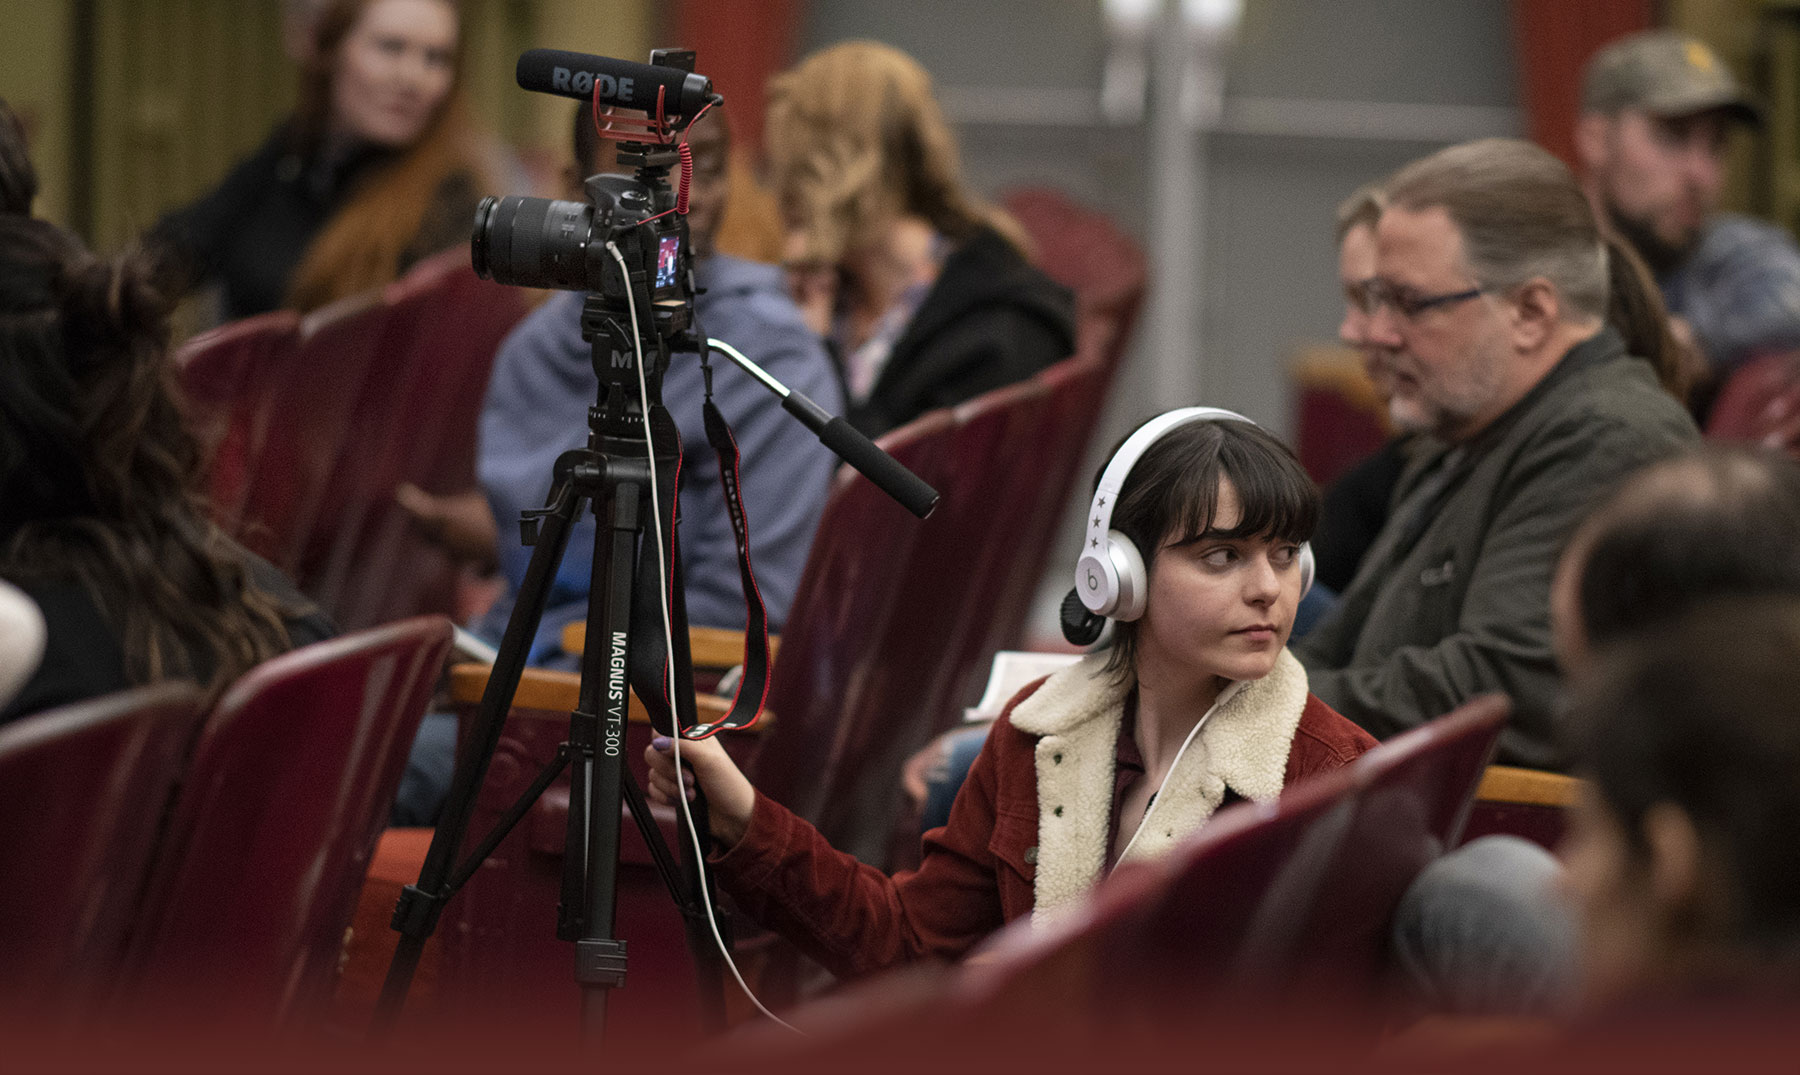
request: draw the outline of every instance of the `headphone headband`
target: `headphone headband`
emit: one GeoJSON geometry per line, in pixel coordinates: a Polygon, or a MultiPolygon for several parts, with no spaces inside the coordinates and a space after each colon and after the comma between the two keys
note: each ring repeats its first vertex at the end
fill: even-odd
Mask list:
{"type": "Polygon", "coordinates": [[[1233,420],[1255,425],[1252,420],[1238,413],[1220,408],[1195,406],[1168,411],[1147,421],[1126,439],[1103,471],[1091,505],[1083,548],[1084,554],[1099,550],[1105,545],[1118,494],[1135,463],[1154,442],[1176,427],[1203,420],[1233,420]]]}

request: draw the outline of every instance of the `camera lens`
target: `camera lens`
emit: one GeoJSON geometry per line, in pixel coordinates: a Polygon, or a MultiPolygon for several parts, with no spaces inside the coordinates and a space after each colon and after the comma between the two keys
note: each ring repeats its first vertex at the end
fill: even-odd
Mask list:
{"type": "Polygon", "coordinates": [[[472,262],[478,275],[506,284],[529,287],[580,290],[590,289],[585,256],[592,230],[593,208],[587,203],[515,196],[484,199],[477,211],[472,242],[472,262]]]}

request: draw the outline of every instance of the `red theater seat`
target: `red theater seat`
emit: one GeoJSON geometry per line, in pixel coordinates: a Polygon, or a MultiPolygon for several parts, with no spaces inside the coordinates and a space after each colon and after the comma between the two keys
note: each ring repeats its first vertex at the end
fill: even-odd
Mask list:
{"type": "Polygon", "coordinates": [[[21,719],[0,729],[0,868],[0,991],[13,1015],[37,1003],[55,1009],[77,1008],[101,1000],[118,973],[165,807],[181,775],[194,733],[205,710],[205,695],[192,684],[171,682],[115,694],[21,719]]]}
{"type": "Polygon", "coordinates": [[[476,424],[493,357],[503,336],[526,310],[522,291],[476,279],[463,250],[428,258],[386,289],[341,300],[296,323],[292,314],[269,315],[195,338],[177,358],[197,429],[214,448],[208,486],[227,530],[288,573],[347,628],[359,628],[423,612],[456,612],[460,570],[447,553],[415,528],[393,500],[396,485],[408,481],[434,494],[473,489],[476,424]]]}
{"type": "MultiPolygon", "coordinates": [[[[761,791],[819,825],[833,841],[844,838],[858,821],[842,795],[845,789],[886,801],[898,794],[891,778],[884,788],[860,786],[870,740],[895,729],[881,720],[905,701],[873,690],[892,640],[908,631],[907,611],[899,603],[906,566],[931,519],[917,520],[866,479],[844,467],[835,482],[792,605],[779,656],[772,667],[768,706],[781,717],[759,752],[751,776],[761,791]]],[[[939,485],[951,465],[948,455],[956,424],[951,412],[932,411],[881,438],[877,443],[929,484],[939,485]]],[[[878,860],[884,852],[890,810],[861,830],[868,839],[860,851],[878,860]]]]}
{"type": "Polygon", "coordinates": [[[1800,353],[1768,354],[1751,360],[1735,370],[1722,385],[1712,404],[1706,426],[1706,436],[1716,439],[1753,442],[1785,452],[1792,456],[1800,456],[1800,353]]]}
{"type": "MultiPolygon", "coordinates": [[[[1380,957],[1392,911],[1419,868],[1454,841],[1508,711],[1504,700],[1486,697],[1371,751],[1351,766],[1300,782],[1271,804],[1240,803],[1219,812],[1201,831],[1161,861],[1119,870],[1098,888],[1091,903],[1045,929],[1023,919],[1000,933],[930,1002],[905,1005],[898,1012],[870,1011],[858,1026],[816,1046],[815,1056],[853,1056],[877,1048],[889,1059],[943,1057],[944,1043],[1010,1040],[1118,1049],[1201,1042],[1208,1026],[1232,1026],[1239,1015],[1263,1015],[1323,985],[1347,990],[1332,997],[1380,1009],[1380,957]]],[[[789,1052],[796,1067],[807,1069],[810,1058],[789,1052]]]]}
{"type": "Polygon", "coordinates": [[[277,392],[280,377],[291,370],[299,336],[299,315],[285,309],[225,325],[191,339],[178,351],[176,362],[194,430],[211,460],[207,490],[217,519],[232,533],[243,534],[242,519],[251,490],[250,480],[276,415],[268,408],[239,405],[239,401],[259,399],[277,392]]]}
{"type": "Polygon", "coordinates": [[[1006,193],[1001,203],[1023,228],[1036,248],[1034,261],[1051,277],[1076,294],[1078,327],[1093,335],[1094,339],[1078,338],[1078,353],[1090,353],[1111,371],[1122,356],[1146,290],[1148,277],[1145,259],[1139,246],[1104,214],[1080,205],[1058,192],[1043,188],[1020,188],[1006,193]]]}
{"type": "Polygon", "coordinates": [[[1076,354],[1036,375],[1052,391],[1046,420],[1040,425],[1029,457],[1046,486],[1030,517],[1018,520],[1023,540],[994,613],[988,652],[1019,646],[1032,600],[1051,558],[1064,503],[1086,490],[1089,476],[1078,472],[1137,321],[1148,286],[1147,267],[1140,247],[1106,215],[1079,205],[1051,190],[1027,188],[1007,193],[1003,206],[1020,222],[1036,247],[1039,267],[1075,293],[1077,312],[1076,354]]]}
{"type": "Polygon", "coordinates": [[[1578,779],[1560,773],[1495,765],[1488,768],[1479,787],[1468,822],[1461,836],[1464,842],[1486,835],[1503,834],[1517,836],[1554,851],[1566,831],[1568,810],[1574,805],[1580,784],[1578,779]]]}
{"type": "Polygon", "coordinates": [[[1315,865],[1321,883],[1310,904],[1293,918],[1291,933],[1279,944],[1243,952],[1246,966],[1287,967],[1310,984],[1343,987],[1351,998],[1362,996],[1382,978],[1390,922],[1404,892],[1425,864],[1459,844],[1479,785],[1511,708],[1504,696],[1490,695],[1474,699],[1450,713],[1377,746],[1352,766],[1359,790],[1355,811],[1333,856],[1315,865]]]}
{"type": "Polygon", "coordinates": [[[1150,1011],[1184,1007],[1216,991],[1237,991],[1249,978],[1261,981],[1284,975],[1295,921],[1332,880],[1321,867],[1333,860],[1356,808],[1358,781],[1346,768],[1298,785],[1271,804],[1243,803],[1220,812],[1194,838],[1167,859],[1109,880],[1096,895],[1095,906],[1073,925],[1039,939],[1028,925],[1017,924],[993,946],[1002,955],[993,966],[972,966],[967,987],[986,997],[1001,1019],[1023,1019],[1029,1009],[1053,998],[1042,995],[1046,983],[1061,991],[1057,1006],[1103,1023],[1110,1015],[1148,1004],[1150,1011]],[[1128,898],[1110,892],[1115,879],[1131,885],[1128,898]],[[1070,964],[1070,953],[1087,953],[1078,975],[1070,964]],[[1285,962],[1257,963],[1279,949],[1285,962]],[[1150,874],[1153,881],[1131,876],[1135,872],[1150,874]]]}
{"type": "Polygon", "coordinates": [[[442,617],[423,617],[302,648],[259,665],[230,688],[206,723],[185,782],[172,808],[132,945],[135,984],[143,1000],[193,1000],[255,1018],[279,1018],[317,1009],[330,995],[357,894],[397,787],[416,730],[442,670],[451,628],[442,617]]]}

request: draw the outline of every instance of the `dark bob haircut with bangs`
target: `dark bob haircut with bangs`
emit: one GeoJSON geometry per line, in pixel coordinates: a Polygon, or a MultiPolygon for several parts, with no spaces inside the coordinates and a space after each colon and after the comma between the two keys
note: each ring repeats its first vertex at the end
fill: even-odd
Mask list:
{"type": "MultiPolygon", "coordinates": [[[[1122,487],[1110,526],[1130,538],[1144,556],[1146,568],[1153,572],[1156,553],[1164,547],[1186,545],[1205,539],[1261,538],[1298,544],[1310,540],[1321,510],[1320,492],[1286,444],[1249,421],[1225,419],[1195,421],[1178,426],[1156,440],[1133,466],[1122,487]],[[1223,531],[1214,527],[1221,479],[1231,481],[1243,514],[1237,525],[1223,531]]],[[[1107,671],[1121,676],[1135,669],[1137,623],[1116,621],[1107,671]]]]}

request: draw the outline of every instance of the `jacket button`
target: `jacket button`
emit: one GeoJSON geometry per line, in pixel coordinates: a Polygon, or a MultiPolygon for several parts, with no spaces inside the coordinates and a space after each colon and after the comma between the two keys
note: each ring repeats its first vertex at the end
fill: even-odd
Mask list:
{"type": "Polygon", "coordinates": [[[1034,845],[1026,849],[1023,854],[1023,858],[1026,863],[1034,865],[1038,862],[1038,847],[1034,845]]]}
{"type": "Polygon", "coordinates": [[[1060,817],[1063,813],[1063,807],[1059,805],[1053,808],[1053,816],[1060,817]]]}

